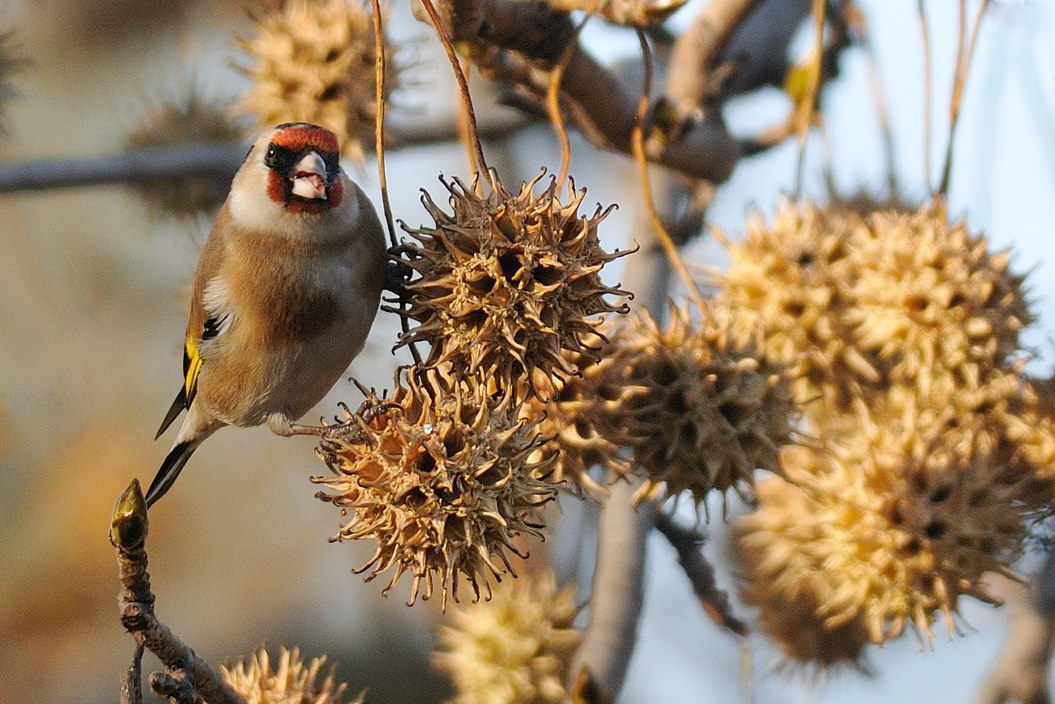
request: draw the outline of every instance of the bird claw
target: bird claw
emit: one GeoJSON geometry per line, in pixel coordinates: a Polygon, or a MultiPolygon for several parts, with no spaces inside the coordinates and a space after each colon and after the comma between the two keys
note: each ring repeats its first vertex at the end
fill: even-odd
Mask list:
{"type": "Polygon", "coordinates": [[[385,282],[384,289],[396,295],[398,300],[404,302],[409,302],[410,294],[407,290],[407,285],[412,278],[414,270],[407,262],[406,257],[410,250],[404,244],[388,248],[389,259],[386,264],[385,273],[385,282]]]}
{"type": "Polygon", "coordinates": [[[335,442],[343,442],[351,444],[365,444],[370,440],[365,427],[378,417],[400,406],[395,403],[378,401],[375,395],[371,392],[354,414],[346,404],[342,402],[338,403],[343,417],[334,417],[335,423],[330,425],[323,422],[320,435],[324,444],[331,444],[335,442]]]}

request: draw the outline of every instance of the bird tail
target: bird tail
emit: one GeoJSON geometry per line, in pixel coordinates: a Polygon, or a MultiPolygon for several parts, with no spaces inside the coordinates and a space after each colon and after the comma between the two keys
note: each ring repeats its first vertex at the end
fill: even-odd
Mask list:
{"type": "Polygon", "coordinates": [[[198,438],[176,443],[166,457],[146,493],[145,500],[148,508],[158,501],[169,489],[175,481],[192,454],[204,438],[198,438]]]}

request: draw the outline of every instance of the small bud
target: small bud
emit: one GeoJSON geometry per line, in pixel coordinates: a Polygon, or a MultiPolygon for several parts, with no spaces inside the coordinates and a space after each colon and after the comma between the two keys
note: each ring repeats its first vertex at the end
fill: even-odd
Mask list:
{"type": "Polygon", "coordinates": [[[110,533],[110,540],[112,545],[122,551],[131,551],[142,547],[145,542],[149,524],[146,503],[138,479],[133,479],[131,483],[119,498],[114,508],[110,533]]]}

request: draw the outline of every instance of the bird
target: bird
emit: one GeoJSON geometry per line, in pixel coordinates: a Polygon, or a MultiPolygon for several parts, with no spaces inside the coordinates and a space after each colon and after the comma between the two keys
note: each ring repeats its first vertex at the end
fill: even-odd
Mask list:
{"type": "Polygon", "coordinates": [[[183,411],[187,411],[174,442],[144,497],[149,508],[169,490],[194,451],[217,430],[226,426],[250,427],[264,425],[277,435],[319,434],[323,429],[295,422],[328,393],[364,345],[378,309],[385,276],[387,254],[384,231],[369,198],[340,168],[338,138],[328,129],[301,121],[282,124],[259,136],[248,150],[202,249],[195,273],[183,357],[184,382],[154,437],[158,439],[183,411]]]}

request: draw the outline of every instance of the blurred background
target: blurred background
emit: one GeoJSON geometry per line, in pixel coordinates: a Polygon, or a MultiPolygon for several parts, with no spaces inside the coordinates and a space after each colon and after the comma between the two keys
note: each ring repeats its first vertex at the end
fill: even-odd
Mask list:
{"type": "MultiPolygon", "coordinates": [[[[149,482],[171,441],[152,437],[178,386],[188,286],[210,218],[171,218],[124,185],[0,194],[0,555],[0,702],[114,702],[133,644],[117,621],[115,559],[106,535],[113,503],[134,476],[149,482]]],[[[260,644],[298,646],[308,658],[327,653],[352,693],[369,686],[368,702],[435,702],[451,693],[426,660],[440,612],[431,602],[406,607],[406,583],[382,598],[383,579],[368,584],[350,571],[367,561],[373,546],[327,543],[342,518],[316,498],[309,477],[326,471],[308,438],[283,439],[259,429],[224,431],[200,449],[175,488],[151,514],[151,572],[160,618],[212,663],[243,657],[260,644]]],[[[8,79],[18,95],[4,103],[0,163],[120,153],[158,105],[183,100],[192,87],[207,99],[227,104],[246,91],[247,80],[234,66],[247,63],[234,38],[252,36],[251,3],[210,0],[2,0],[0,32],[11,31],[4,50],[25,61],[8,79]]],[[[999,249],[1011,247],[1016,270],[1027,272],[1038,324],[1027,336],[1039,372],[1051,368],[1055,311],[1055,261],[1051,244],[1055,186],[1055,10],[1050,2],[993,1],[982,29],[956,144],[950,205],[999,249]]],[[[746,675],[740,642],[705,619],[666,542],[653,540],[641,637],[621,702],[743,701],[752,676],[754,702],[886,702],[965,701],[1002,640],[1005,611],[968,603],[962,606],[969,633],[922,653],[911,634],[873,654],[874,678],[847,672],[821,680],[772,672],[777,653],[755,638],[746,675]]],[[[895,169],[904,199],[924,199],[923,63],[915,3],[862,0],[895,135],[895,169]]],[[[863,50],[847,50],[822,105],[836,183],[846,193],[882,189],[886,170],[868,63],[863,50]]],[[[451,130],[455,105],[449,66],[427,27],[414,22],[404,2],[392,5],[389,31],[414,63],[391,114],[395,123],[437,124],[437,132],[451,130]]],[[[598,153],[581,139],[573,139],[572,174],[591,202],[620,204],[602,230],[607,249],[626,248],[646,224],[635,168],[623,156],[598,153]]],[[[769,213],[793,185],[798,147],[792,141],[743,163],[718,191],[707,220],[735,238],[751,212],[769,213]]],[[[454,142],[393,149],[387,157],[394,215],[411,226],[431,223],[418,199],[423,188],[443,202],[437,175],[467,176],[466,152],[454,142]]],[[[944,151],[957,22],[955,3],[929,1],[935,78],[932,159],[936,175],[944,151]]],[[[544,124],[484,146],[507,185],[559,167],[559,147],[544,124]]],[[[562,578],[589,581],[589,510],[564,496],[549,540],[532,553],[554,561],[562,578]]],[[[386,388],[403,356],[390,353],[399,331],[396,316],[381,312],[367,347],[348,373],[370,387],[386,388]]],[[[736,132],[752,133],[778,121],[789,105],[775,89],[737,101],[726,113],[736,132]]],[[[605,63],[635,59],[637,39],[593,22],[584,41],[605,63]]],[[[733,587],[722,558],[724,527],[716,504],[705,551],[718,564],[721,586],[733,587]]],[[[805,192],[823,195],[821,142],[813,138],[808,146],[805,192]]],[[[334,415],[339,400],[356,407],[362,395],[342,381],[308,418],[334,415]]],[[[688,250],[693,264],[722,266],[722,249],[706,236],[688,250]]],[[[345,166],[379,203],[374,163],[345,166]]],[[[494,114],[481,83],[478,102],[486,120],[494,114]]],[[[673,18],[674,25],[691,18],[696,2],[673,18]]]]}

